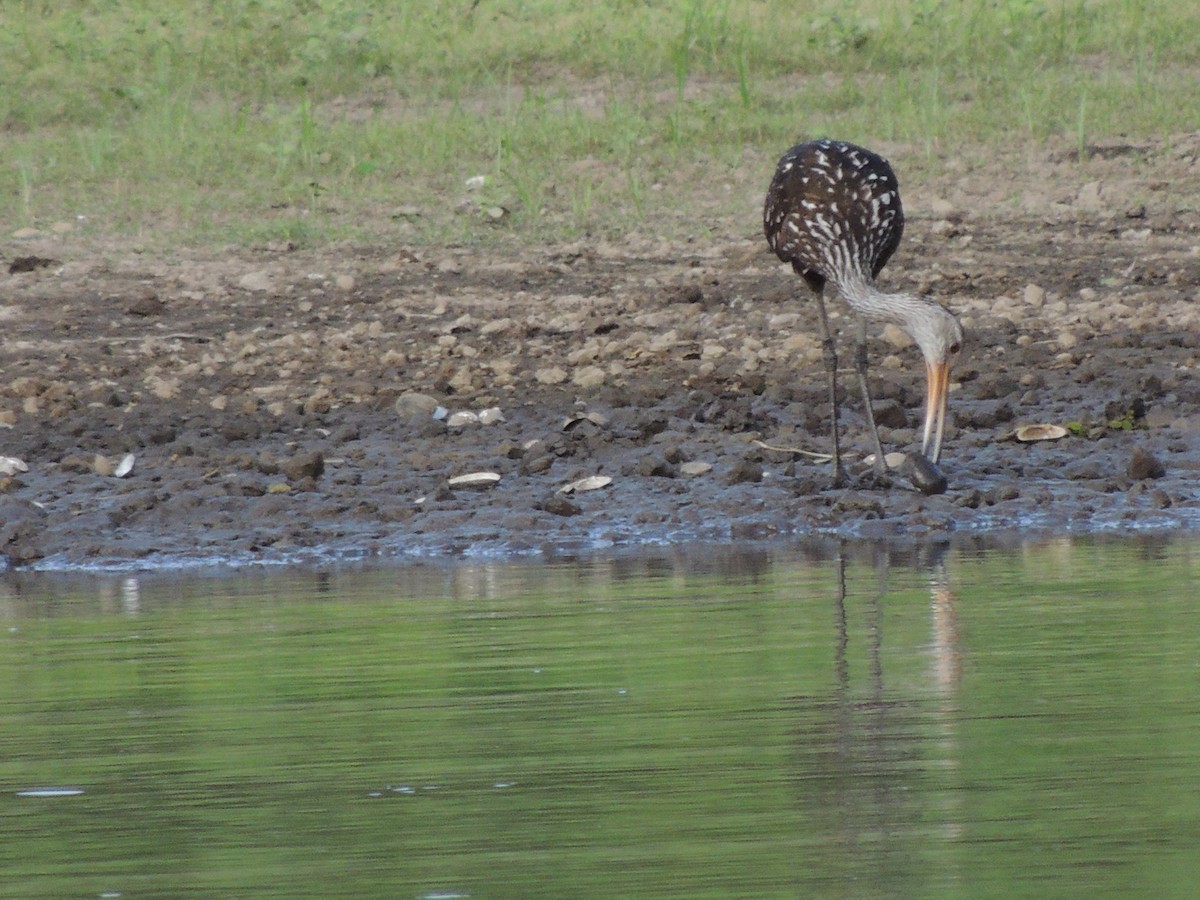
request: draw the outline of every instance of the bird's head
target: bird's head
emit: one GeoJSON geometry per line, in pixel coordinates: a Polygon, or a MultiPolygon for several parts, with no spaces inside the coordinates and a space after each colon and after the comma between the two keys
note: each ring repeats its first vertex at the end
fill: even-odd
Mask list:
{"type": "Polygon", "coordinates": [[[927,393],[922,452],[932,462],[936,463],[939,459],[945,424],[950,373],[961,349],[963,341],[963,330],[956,317],[940,305],[926,301],[919,306],[920,311],[906,322],[910,334],[923,354],[927,372],[927,393]]]}

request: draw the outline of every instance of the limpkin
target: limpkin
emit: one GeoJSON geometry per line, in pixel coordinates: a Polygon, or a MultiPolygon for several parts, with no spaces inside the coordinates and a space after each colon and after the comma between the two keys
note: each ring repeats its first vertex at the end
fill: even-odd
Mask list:
{"type": "Polygon", "coordinates": [[[901,241],[904,220],[897,179],[888,161],[876,153],[847,142],[824,139],[795,145],[780,160],[764,201],[764,228],[768,243],[780,259],[790,263],[816,296],[832,414],[832,461],[835,486],[846,482],[838,438],[837,354],[824,303],[825,285],[833,284],[858,319],[854,360],[874,450],[874,470],[883,477],[886,467],[875,422],[867,376],[866,320],[896,324],[914,340],[925,358],[927,381],[922,457],[935,465],[940,456],[945,423],[949,374],[964,337],[958,320],[940,304],[908,293],[882,293],[874,281],[901,241]]]}

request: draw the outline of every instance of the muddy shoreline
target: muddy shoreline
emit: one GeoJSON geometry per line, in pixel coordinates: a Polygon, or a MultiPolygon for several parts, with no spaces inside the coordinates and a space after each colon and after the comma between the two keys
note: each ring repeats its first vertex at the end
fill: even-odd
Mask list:
{"type": "MultiPolygon", "coordinates": [[[[273,246],[238,252],[146,254],[64,228],[0,241],[0,453],[28,467],[0,477],[0,568],[128,567],[485,554],[549,554],[682,541],[771,541],[816,535],[913,541],[1013,534],[1192,530],[1200,528],[1200,382],[1200,210],[1200,138],[1163,143],[1138,167],[1098,156],[1087,172],[1049,159],[988,178],[973,169],[906,193],[910,227],[882,285],[930,293],[961,316],[968,342],[952,378],[951,421],[942,459],[949,491],[926,497],[904,483],[830,490],[826,465],[805,454],[828,449],[828,414],[812,309],[797,282],[768,252],[751,215],[731,216],[724,240],[669,242],[646,234],[517,248],[383,246],[307,250],[273,246]],[[1019,443],[1012,433],[1028,422],[1067,425],[1073,434],[1058,441],[1019,443]],[[493,488],[450,489],[448,478],[482,470],[501,476],[493,488]],[[563,485],[596,474],[613,479],[604,489],[564,495],[563,485]],[[500,418],[487,424],[450,415],[491,410],[500,418]],[[130,453],[134,469],[122,478],[111,472],[130,453]],[[984,202],[1015,187],[1020,202],[984,202]],[[412,394],[446,411],[437,419],[412,394]]],[[[915,448],[923,385],[916,349],[884,329],[872,336],[873,384],[885,450],[915,448]]],[[[845,379],[845,446],[860,459],[868,444],[852,381],[845,379]]]]}

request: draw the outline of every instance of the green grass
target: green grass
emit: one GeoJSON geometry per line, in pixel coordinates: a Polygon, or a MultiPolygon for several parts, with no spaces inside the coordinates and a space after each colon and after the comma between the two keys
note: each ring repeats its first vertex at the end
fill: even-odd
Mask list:
{"type": "Polygon", "coordinates": [[[1081,147],[1104,137],[1165,135],[1193,130],[1200,97],[1200,11],[1190,0],[867,0],[861,3],[707,0],[571,2],[492,0],[396,4],[382,0],[247,0],[162,4],[133,0],[26,2],[0,4],[0,122],[4,151],[0,174],[0,216],[5,233],[83,216],[100,233],[132,234],[152,243],[364,240],[463,241],[618,233],[647,226],[697,235],[738,213],[739,191],[703,197],[714,182],[743,187],[765,182],[776,155],[798,138],[820,134],[909,144],[930,164],[958,145],[989,147],[1062,135],[1081,147]],[[477,211],[496,204],[513,212],[498,227],[477,211]],[[481,194],[464,191],[464,180],[480,173],[489,178],[481,194]],[[411,205],[422,214],[396,217],[411,205]]]}

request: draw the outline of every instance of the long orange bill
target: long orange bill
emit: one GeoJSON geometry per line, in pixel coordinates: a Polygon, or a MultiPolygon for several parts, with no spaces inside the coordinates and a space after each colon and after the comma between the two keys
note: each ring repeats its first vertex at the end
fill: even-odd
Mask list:
{"type": "Polygon", "coordinates": [[[927,366],[927,392],[926,409],[923,436],[922,452],[929,461],[936,464],[939,460],[944,431],[947,407],[950,366],[947,362],[936,363],[931,361],[927,366]]]}

